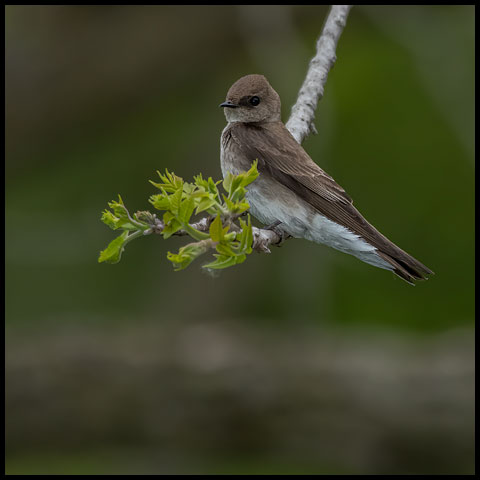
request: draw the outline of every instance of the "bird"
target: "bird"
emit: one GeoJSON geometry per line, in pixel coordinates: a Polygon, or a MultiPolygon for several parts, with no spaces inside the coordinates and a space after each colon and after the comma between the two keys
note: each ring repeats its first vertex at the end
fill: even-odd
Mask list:
{"type": "Polygon", "coordinates": [[[251,74],[242,77],[234,83],[228,91],[224,102],[220,104],[224,111],[227,123],[221,134],[220,161],[223,178],[229,173],[236,175],[249,169],[256,159],[259,177],[247,187],[246,198],[250,206],[250,213],[263,224],[280,234],[282,239],[290,237],[301,238],[325,245],[354,256],[367,264],[391,271],[410,284],[426,279],[434,272],[397,246],[368,222],[355,207],[351,198],[342,187],[315,162],[295,139],[281,120],[281,98],[263,75],[251,74]]]}

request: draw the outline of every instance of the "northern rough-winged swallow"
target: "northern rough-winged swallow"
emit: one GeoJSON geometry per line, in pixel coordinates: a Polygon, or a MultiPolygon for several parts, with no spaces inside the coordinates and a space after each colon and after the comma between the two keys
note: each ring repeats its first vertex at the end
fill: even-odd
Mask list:
{"type": "Polygon", "coordinates": [[[250,213],[265,225],[274,225],[276,230],[296,238],[303,238],[332,247],[377,267],[390,270],[409,283],[422,279],[433,273],[430,269],[398,247],[368,223],[354,206],[350,195],[314,162],[282,123],[280,97],[264,76],[255,74],[242,77],[232,85],[227,94],[226,101],[220,105],[224,110],[228,124],[221,135],[221,165],[223,176],[228,172],[236,174],[249,169],[254,160],[258,159],[259,176],[247,189],[246,197],[250,205],[250,213]]]}

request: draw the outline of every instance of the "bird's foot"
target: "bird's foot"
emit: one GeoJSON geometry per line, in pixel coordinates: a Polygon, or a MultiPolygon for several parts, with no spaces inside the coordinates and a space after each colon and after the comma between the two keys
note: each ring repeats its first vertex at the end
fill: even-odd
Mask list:
{"type": "Polygon", "coordinates": [[[275,222],[265,228],[266,230],[270,230],[272,231],[278,235],[280,239],[275,245],[280,246],[284,243],[284,241],[290,237],[291,236],[282,229],[278,227],[283,223],[279,221],[275,221],[275,222]]]}

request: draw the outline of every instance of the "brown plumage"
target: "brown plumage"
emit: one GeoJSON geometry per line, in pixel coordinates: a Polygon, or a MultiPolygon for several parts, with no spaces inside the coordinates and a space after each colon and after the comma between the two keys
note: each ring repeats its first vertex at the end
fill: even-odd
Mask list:
{"type": "MultiPolygon", "coordinates": [[[[370,263],[390,269],[400,277],[410,283],[424,279],[434,272],[390,241],[369,223],[365,219],[354,206],[351,198],[340,185],[314,162],[286,128],[280,119],[280,98],[264,77],[259,75],[250,75],[237,81],[227,94],[227,102],[223,104],[229,124],[222,134],[222,168],[235,172],[249,167],[253,160],[258,159],[259,179],[252,186],[263,177],[264,182],[268,181],[268,191],[259,184],[256,192],[252,192],[252,200],[273,198],[270,192],[277,185],[281,185],[301,199],[303,205],[350,231],[375,248],[374,254],[379,257],[379,262],[386,262],[385,266],[363,259],[365,255],[336,246],[330,242],[331,246],[355,255],[370,263]],[[258,97],[259,104],[254,106],[250,103],[253,97],[258,97]]],[[[259,212],[260,220],[272,220],[257,200],[254,210],[259,212]]],[[[305,229],[309,234],[295,234],[324,243],[330,244],[316,238],[314,234],[310,233],[306,224],[305,229]]],[[[281,228],[289,234],[288,220],[281,228]]],[[[288,206],[288,202],[278,208],[282,213],[288,206]]]]}

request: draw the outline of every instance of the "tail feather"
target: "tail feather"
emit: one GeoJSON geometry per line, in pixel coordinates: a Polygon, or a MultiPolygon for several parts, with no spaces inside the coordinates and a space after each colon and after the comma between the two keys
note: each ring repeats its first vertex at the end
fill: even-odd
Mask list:
{"type": "Polygon", "coordinates": [[[428,275],[434,274],[434,272],[413,257],[409,255],[398,247],[392,243],[395,248],[396,255],[388,254],[379,250],[376,252],[379,256],[393,267],[393,272],[398,276],[409,283],[414,285],[416,281],[428,279],[428,275]]]}

